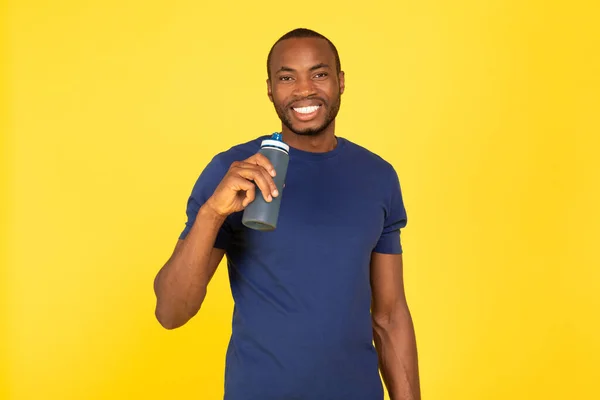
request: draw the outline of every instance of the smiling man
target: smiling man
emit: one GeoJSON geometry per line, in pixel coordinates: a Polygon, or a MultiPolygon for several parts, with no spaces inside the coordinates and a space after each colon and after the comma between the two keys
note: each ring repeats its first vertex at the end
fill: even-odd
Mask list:
{"type": "Polygon", "coordinates": [[[335,133],[335,121],[345,87],[344,76],[336,48],[326,37],[307,29],[296,29],[283,36],[273,46],[267,60],[267,92],[282,123],[283,140],[290,145],[290,159],[284,193],[278,193],[272,179],[276,172],[266,158],[257,154],[261,141],[269,136],[261,136],[217,154],[201,173],[188,200],[186,225],[170,257],[155,278],[156,318],[166,329],[181,327],[198,312],[206,295],[209,282],[222,258],[226,256],[232,294],[235,302],[231,336],[226,358],[225,400],[380,400],[384,398],[380,372],[392,400],[419,400],[420,395],[415,334],[404,291],[400,229],[406,225],[407,219],[398,177],[393,167],[379,156],[335,133]],[[244,208],[259,194],[269,201],[276,196],[282,196],[277,229],[271,232],[251,231],[240,222],[244,208]]]}

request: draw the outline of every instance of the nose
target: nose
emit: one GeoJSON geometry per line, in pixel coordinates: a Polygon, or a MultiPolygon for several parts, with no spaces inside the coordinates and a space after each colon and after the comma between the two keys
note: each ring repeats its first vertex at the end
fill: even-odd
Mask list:
{"type": "Polygon", "coordinates": [[[294,92],[296,96],[303,97],[307,97],[316,94],[314,83],[311,78],[306,78],[302,77],[297,79],[294,92]]]}

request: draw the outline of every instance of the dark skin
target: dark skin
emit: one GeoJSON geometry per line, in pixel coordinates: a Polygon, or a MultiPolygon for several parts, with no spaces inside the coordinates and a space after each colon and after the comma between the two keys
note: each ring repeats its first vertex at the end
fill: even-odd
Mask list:
{"type": "Polygon", "coordinates": [[[292,147],[305,151],[316,152],[324,152],[332,150],[336,146],[335,131],[335,117],[339,108],[339,99],[345,88],[343,71],[337,72],[335,56],[329,45],[325,40],[317,38],[300,38],[286,40],[277,44],[273,50],[270,67],[271,77],[267,81],[267,92],[279,116],[284,122],[282,126],[282,133],[284,141],[292,147]],[[314,116],[302,119],[302,115],[294,111],[294,108],[310,106],[319,107],[314,116]],[[293,131],[300,132],[312,131],[312,134],[298,134],[293,131]]]}
{"type": "MultiPolygon", "coordinates": [[[[233,163],[211,197],[201,206],[194,224],[186,239],[178,241],[172,255],[156,276],[154,288],[157,297],[156,318],[165,328],[172,329],[182,326],[198,312],[206,295],[208,285],[224,255],[224,251],[212,247],[219,229],[228,215],[244,209],[257,195],[261,195],[268,201],[278,194],[272,178],[276,172],[266,157],[257,154],[245,160],[233,163]],[[261,192],[256,194],[254,181],[261,192]]],[[[335,55],[325,40],[317,38],[286,39],[277,44],[273,51],[270,68],[271,75],[267,82],[267,93],[282,121],[282,134],[285,142],[297,149],[312,152],[328,152],[337,146],[335,135],[335,119],[345,87],[344,73],[336,71],[335,55]]],[[[420,400],[420,393],[415,333],[404,290],[402,255],[373,253],[370,264],[372,292],[372,315],[374,339],[383,378],[391,400],[420,400]]]]}

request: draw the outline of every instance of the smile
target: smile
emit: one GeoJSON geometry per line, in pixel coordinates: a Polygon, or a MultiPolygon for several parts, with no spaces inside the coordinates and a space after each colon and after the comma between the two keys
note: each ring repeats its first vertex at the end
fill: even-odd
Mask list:
{"type": "Polygon", "coordinates": [[[321,106],[309,106],[305,107],[299,107],[293,108],[294,111],[301,114],[309,114],[313,113],[318,110],[318,108],[321,106]]]}

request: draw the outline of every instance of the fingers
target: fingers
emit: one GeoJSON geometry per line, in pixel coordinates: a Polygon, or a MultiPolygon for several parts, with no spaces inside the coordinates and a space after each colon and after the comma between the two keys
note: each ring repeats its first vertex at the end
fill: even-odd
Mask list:
{"type": "Polygon", "coordinates": [[[257,153],[245,160],[246,163],[259,165],[260,166],[264,168],[272,177],[276,176],[276,172],[275,169],[270,161],[267,157],[260,153],[257,153]]]}
{"type": "Polygon", "coordinates": [[[249,169],[256,170],[261,173],[267,186],[263,191],[262,187],[261,182],[256,182],[264,193],[266,189],[266,196],[270,195],[274,197],[278,197],[278,192],[277,187],[274,182],[273,178],[269,172],[262,167],[254,164],[243,163],[240,167],[245,169],[249,169]]]}
{"type": "Polygon", "coordinates": [[[229,187],[234,190],[237,194],[238,198],[242,201],[242,207],[245,208],[249,204],[255,199],[256,185],[251,181],[244,178],[240,176],[231,176],[229,179],[229,187]]]}
{"type": "Polygon", "coordinates": [[[248,181],[246,179],[246,182],[250,183],[251,187],[247,190],[245,192],[245,196],[242,202],[243,209],[244,208],[246,208],[255,198],[255,190],[256,186],[248,181]]]}
{"type": "Polygon", "coordinates": [[[264,173],[257,168],[240,168],[238,172],[239,176],[243,177],[249,181],[254,181],[263,194],[264,199],[268,202],[272,201],[273,191],[264,173]]]}
{"type": "Polygon", "coordinates": [[[244,178],[239,176],[234,176],[236,177],[232,177],[231,183],[232,187],[236,192],[243,191],[254,191],[255,187],[254,183],[244,178]]]}
{"type": "MultiPolygon", "coordinates": [[[[246,180],[250,184],[253,186],[249,181],[254,181],[261,191],[265,200],[268,202],[272,201],[272,197],[278,196],[278,192],[275,184],[270,174],[261,166],[244,162],[234,163],[232,167],[232,172],[246,180]]],[[[244,191],[249,189],[240,189],[244,191]]]]}

